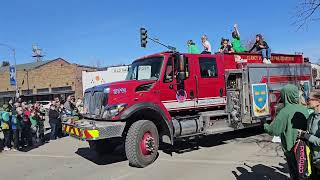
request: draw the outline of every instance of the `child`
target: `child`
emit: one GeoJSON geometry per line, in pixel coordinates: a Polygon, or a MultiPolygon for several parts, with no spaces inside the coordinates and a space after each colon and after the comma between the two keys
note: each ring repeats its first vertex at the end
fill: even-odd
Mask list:
{"type": "Polygon", "coordinates": [[[234,31],[232,33],[233,40],[232,41],[232,47],[235,52],[245,52],[246,50],[245,48],[241,46],[240,35],[239,31],[238,30],[237,24],[235,24],[234,27],[234,31]]]}
{"type": "Polygon", "coordinates": [[[193,54],[200,54],[200,50],[198,48],[192,40],[188,40],[187,43],[188,49],[188,53],[193,54]]]}
{"type": "Polygon", "coordinates": [[[254,50],[252,49],[256,49],[256,51],[261,53],[262,55],[264,65],[265,64],[271,64],[271,60],[270,62],[271,56],[271,50],[266,42],[263,38],[261,34],[257,34],[256,37],[256,41],[252,48],[248,51],[251,52],[254,50]]]}
{"type": "Polygon", "coordinates": [[[219,50],[220,53],[233,53],[234,51],[232,47],[229,43],[229,40],[227,39],[222,38],[221,45],[220,49],[219,50]]]}
{"type": "Polygon", "coordinates": [[[204,49],[202,53],[200,54],[211,54],[211,45],[209,41],[208,42],[208,37],[205,35],[204,34],[201,38],[201,41],[204,49]]]}

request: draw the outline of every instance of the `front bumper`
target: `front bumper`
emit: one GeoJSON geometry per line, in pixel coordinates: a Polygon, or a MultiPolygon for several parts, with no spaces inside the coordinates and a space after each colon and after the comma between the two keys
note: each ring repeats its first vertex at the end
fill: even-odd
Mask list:
{"type": "Polygon", "coordinates": [[[70,119],[63,122],[62,123],[63,131],[73,137],[83,140],[94,140],[105,139],[110,138],[121,137],[125,127],[126,122],[118,122],[102,121],[98,121],[86,119],[82,119],[77,121],[72,121],[74,120],[70,119]]]}

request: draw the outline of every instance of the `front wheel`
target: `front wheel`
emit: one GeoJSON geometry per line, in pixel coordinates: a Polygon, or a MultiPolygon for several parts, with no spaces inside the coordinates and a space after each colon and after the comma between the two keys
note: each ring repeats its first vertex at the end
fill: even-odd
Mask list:
{"type": "Polygon", "coordinates": [[[125,142],[125,152],[131,166],[138,167],[145,167],[154,162],[157,157],[158,153],[159,143],[159,137],[157,128],[154,123],[148,120],[139,120],[131,125],[127,134],[125,142]]]}

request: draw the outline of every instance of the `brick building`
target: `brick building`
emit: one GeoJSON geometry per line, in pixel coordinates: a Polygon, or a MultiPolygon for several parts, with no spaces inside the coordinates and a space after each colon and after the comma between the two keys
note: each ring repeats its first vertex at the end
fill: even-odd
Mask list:
{"type": "MultiPolygon", "coordinates": [[[[20,96],[25,100],[30,101],[36,101],[51,100],[55,97],[59,97],[64,99],[71,94],[75,94],[76,98],[82,98],[82,71],[96,71],[96,68],[92,67],[75,64],[70,63],[65,60],[61,58],[58,58],[53,60],[36,62],[24,64],[20,64],[16,66],[17,76],[17,82],[20,96]]],[[[9,78],[9,67],[0,67],[0,104],[2,104],[11,98],[16,96],[15,87],[10,85],[9,78]]]]}

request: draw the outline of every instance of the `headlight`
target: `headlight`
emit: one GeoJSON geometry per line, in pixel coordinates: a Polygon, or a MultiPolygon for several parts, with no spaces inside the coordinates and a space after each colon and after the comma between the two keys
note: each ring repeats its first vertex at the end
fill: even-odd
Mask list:
{"type": "Polygon", "coordinates": [[[105,108],[105,110],[103,114],[103,119],[111,119],[119,114],[126,108],[127,104],[118,104],[114,105],[108,106],[105,108]]]}
{"type": "Polygon", "coordinates": [[[110,88],[109,87],[104,89],[104,93],[108,94],[110,92],[110,88]]]}

